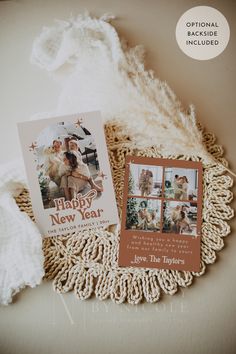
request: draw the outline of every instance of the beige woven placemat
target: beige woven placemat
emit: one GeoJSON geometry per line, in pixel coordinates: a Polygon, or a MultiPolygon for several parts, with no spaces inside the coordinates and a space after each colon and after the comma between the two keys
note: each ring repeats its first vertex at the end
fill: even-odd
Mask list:
{"type": "MultiPolygon", "coordinates": [[[[43,248],[45,259],[45,277],[53,280],[53,287],[57,292],[64,293],[73,290],[78,299],[86,299],[94,295],[101,300],[110,298],[117,303],[122,303],[126,301],[132,304],[137,304],[142,301],[153,302],[159,301],[162,292],[172,295],[176,293],[179,287],[186,287],[192,284],[194,277],[199,277],[205,273],[206,265],[214,263],[216,259],[216,252],[220,251],[224,245],[223,238],[230,233],[230,228],[227,222],[234,214],[232,209],[228,204],[233,200],[233,194],[229,189],[233,183],[232,177],[225,175],[224,166],[229,165],[223,157],[223,150],[221,146],[215,144],[215,138],[213,134],[203,132],[203,141],[209,152],[222,164],[204,165],[203,184],[203,206],[201,248],[201,269],[199,273],[183,271],[165,270],[141,268],[120,268],[117,263],[119,242],[119,233],[114,228],[106,229],[89,230],[81,232],[76,232],[62,236],[46,238],[43,241],[43,248]]],[[[128,136],[120,136],[118,124],[114,122],[106,125],[105,129],[119,213],[121,214],[124,177],[125,159],[126,154],[130,154],[143,156],[162,157],[155,146],[141,151],[136,150],[128,136]]],[[[16,199],[20,209],[33,218],[32,207],[28,192],[26,190],[16,199]]],[[[199,157],[183,156],[162,156],[164,157],[200,161],[199,157]]]]}

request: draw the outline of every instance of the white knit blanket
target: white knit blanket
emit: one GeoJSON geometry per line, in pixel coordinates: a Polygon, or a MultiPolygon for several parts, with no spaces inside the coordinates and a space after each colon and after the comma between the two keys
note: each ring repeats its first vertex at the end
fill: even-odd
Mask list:
{"type": "Polygon", "coordinates": [[[26,286],[34,287],[40,283],[44,274],[43,265],[42,238],[36,226],[27,215],[19,210],[14,198],[18,196],[26,186],[26,181],[23,164],[16,161],[1,166],[0,169],[0,304],[6,305],[11,302],[14,295],[26,286]]]}

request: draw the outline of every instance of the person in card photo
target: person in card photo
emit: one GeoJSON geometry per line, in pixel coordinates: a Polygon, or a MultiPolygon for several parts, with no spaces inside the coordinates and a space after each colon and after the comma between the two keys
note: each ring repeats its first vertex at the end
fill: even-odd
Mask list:
{"type": "Polygon", "coordinates": [[[67,200],[74,199],[79,192],[83,194],[94,188],[98,193],[98,197],[103,191],[102,181],[99,178],[99,163],[97,159],[96,147],[94,143],[94,140],[89,131],[82,127],[74,124],[61,122],[48,127],[41,132],[38,138],[36,151],[38,160],[38,176],[43,202],[45,208],[49,208],[53,206],[53,199],[63,197],[67,200]]]}
{"type": "Polygon", "coordinates": [[[170,167],[165,167],[165,179],[164,183],[165,191],[164,195],[166,199],[167,198],[178,200],[197,200],[198,190],[198,173],[197,169],[184,168],[170,167]]]}
{"type": "Polygon", "coordinates": [[[163,167],[159,166],[131,164],[129,170],[129,182],[128,191],[129,195],[136,195],[144,197],[160,197],[162,193],[162,181],[163,167]]]}
{"type": "Polygon", "coordinates": [[[188,199],[188,184],[189,186],[188,180],[186,176],[183,176],[175,175],[173,183],[174,195],[174,199],[180,200],[184,200],[188,199]]]}
{"type": "Polygon", "coordinates": [[[64,164],[68,170],[62,177],[60,187],[64,189],[66,200],[70,200],[76,197],[77,194],[89,185],[98,192],[102,192],[103,188],[98,186],[93,180],[90,173],[88,166],[81,160],[83,159],[78,159],[74,152],[64,152],[64,161],[63,159],[64,164]]]}
{"type": "Polygon", "coordinates": [[[191,235],[196,235],[197,229],[197,203],[169,201],[171,202],[164,202],[164,221],[163,232],[166,233],[184,234],[191,235]]]}

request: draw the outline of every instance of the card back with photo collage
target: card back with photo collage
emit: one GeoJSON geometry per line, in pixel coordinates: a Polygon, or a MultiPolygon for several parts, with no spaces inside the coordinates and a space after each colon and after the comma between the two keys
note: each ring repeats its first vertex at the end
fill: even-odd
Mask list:
{"type": "Polygon", "coordinates": [[[119,254],[119,265],[137,267],[196,271],[200,271],[200,249],[202,206],[202,166],[200,162],[144,157],[126,156],[125,180],[123,202],[120,245],[119,254]]]}
{"type": "Polygon", "coordinates": [[[55,236],[92,228],[103,227],[113,224],[117,224],[119,221],[109,162],[102,120],[99,112],[89,112],[19,123],[18,128],[28,180],[34,215],[38,226],[44,236],[55,236]]]}

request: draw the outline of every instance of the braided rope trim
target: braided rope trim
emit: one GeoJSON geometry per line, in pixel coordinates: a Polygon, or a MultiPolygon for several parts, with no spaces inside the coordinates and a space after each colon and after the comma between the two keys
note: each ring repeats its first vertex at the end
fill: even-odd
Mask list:
{"type": "MultiPolygon", "coordinates": [[[[221,146],[215,144],[214,134],[203,132],[203,141],[209,152],[222,164],[205,165],[203,160],[203,200],[202,223],[201,252],[201,268],[198,273],[194,272],[158,269],[123,267],[118,267],[118,251],[120,235],[117,228],[87,230],[56,237],[44,238],[43,243],[43,250],[45,258],[45,278],[53,280],[53,289],[61,294],[73,290],[78,299],[84,300],[89,298],[94,294],[100,300],[111,298],[114,302],[119,304],[125,302],[136,305],[142,301],[153,303],[158,301],[163,293],[171,295],[175,294],[180,287],[187,287],[192,284],[194,277],[202,276],[205,272],[206,266],[216,261],[216,255],[224,246],[223,238],[230,233],[230,228],[227,222],[235,215],[232,209],[228,204],[233,200],[233,193],[229,190],[233,184],[233,179],[225,173],[224,167],[229,165],[223,157],[223,150],[221,146]]],[[[176,158],[186,160],[202,161],[199,157],[187,156],[161,156],[156,147],[150,148],[140,151],[134,148],[128,136],[119,136],[119,127],[115,121],[106,125],[106,135],[119,214],[121,213],[122,203],[125,162],[126,153],[141,156],[176,158]]],[[[24,190],[22,194],[16,199],[20,209],[25,212],[33,219],[33,213],[28,191],[24,190]]]]}

